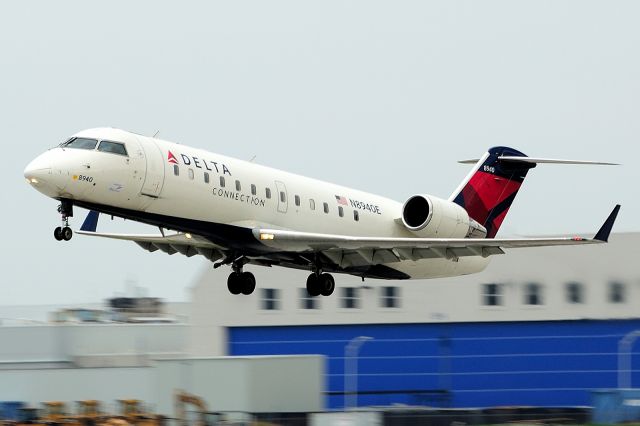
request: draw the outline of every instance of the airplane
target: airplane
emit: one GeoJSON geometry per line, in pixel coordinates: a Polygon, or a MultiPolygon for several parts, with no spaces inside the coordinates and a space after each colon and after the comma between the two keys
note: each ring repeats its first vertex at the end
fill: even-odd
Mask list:
{"type": "Polygon", "coordinates": [[[232,294],[252,294],[256,287],[255,275],[242,269],[247,264],[295,268],[311,271],[305,286],[310,296],[329,296],[335,291],[335,281],[331,273],[344,273],[366,278],[399,280],[447,277],[476,273],[486,268],[491,257],[512,248],[606,243],[621,206],[617,204],[594,238],[570,237],[504,239],[495,237],[529,170],[540,164],[614,164],[602,162],[533,158],[509,147],[492,147],[479,159],[461,161],[475,166],[447,200],[423,193],[413,195],[403,203],[377,195],[297,175],[194,148],[113,128],[96,128],[82,131],[31,161],[23,172],[31,187],[59,202],[62,225],[54,230],[55,240],[68,241],[74,236],[69,224],[75,206],[90,210],[78,234],[132,241],[150,253],[159,250],[169,254],[200,255],[214,263],[214,268],[231,265],[227,286],[232,294]],[[136,221],[160,228],[157,235],[130,235],[97,232],[99,213],[136,221]]]}

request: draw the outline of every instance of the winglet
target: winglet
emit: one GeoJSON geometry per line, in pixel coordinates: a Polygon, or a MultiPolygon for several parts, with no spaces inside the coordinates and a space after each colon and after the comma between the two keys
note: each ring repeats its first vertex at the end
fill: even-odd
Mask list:
{"type": "Polygon", "coordinates": [[[595,240],[603,242],[607,242],[618,214],[621,206],[617,204],[606,220],[600,229],[595,236],[594,239],[595,240]]]}
{"type": "Polygon", "coordinates": [[[96,232],[98,221],[99,216],[99,212],[91,210],[88,214],[86,218],[81,227],[81,231],[90,232],[96,232]]]}

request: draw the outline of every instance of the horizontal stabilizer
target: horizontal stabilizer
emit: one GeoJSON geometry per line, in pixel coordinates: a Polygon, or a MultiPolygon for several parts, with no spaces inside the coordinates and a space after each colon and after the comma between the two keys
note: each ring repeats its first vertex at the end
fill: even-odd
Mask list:
{"type": "Polygon", "coordinates": [[[575,160],[557,159],[536,158],[528,157],[506,156],[501,156],[497,158],[500,160],[514,162],[521,162],[537,164],[564,164],[587,165],[620,165],[617,163],[594,161],[575,160]]]}
{"type": "MultiPolygon", "coordinates": [[[[498,160],[513,162],[517,162],[533,164],[562,164],[585,165],[621,165],[618,163],[595,161],[575,160],[559,159],[537,158],[522,156],[499,156],[498,160]]],[[[481,159],[468,159],[457,161],[461,164],[477,164],[481,159]]]]}

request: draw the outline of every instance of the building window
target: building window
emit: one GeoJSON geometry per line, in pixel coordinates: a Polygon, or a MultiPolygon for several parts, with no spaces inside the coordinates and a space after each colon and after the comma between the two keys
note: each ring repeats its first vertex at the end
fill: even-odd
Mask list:
{"type": "Polygon", "coordinates": [[[279,294],[280,290],[271,288],[262,288],[262,300],[261,302],[263,310],[276,310],[280,309],[279,304],[279,294]]]}
{"type": "Polygon", "coordinates": [[[399,287],[386,286],[381,288],[382,293],[381,296],[381,306],[384,308],[400,308],[400,302],[399,287]]]}
{"type": "Polygon", "coordinates": [[[194,170],[190,168],[188,170],[188,176],[190,180],[193,180],[194,178],[194,170]]]}
{"type": "Polygon", "coordinates": [[[566,299],[568,303],[575,304],[580,304],[584,303],[584,287],[582,283],[576,282],[570,282],[566,284],[566,299]]]}
{"type": "Polygon", "coordinates": [[[257,194],[257,190],[256,185],[252,184],[251,185],[251,194],[255,196],[257,194]]]}
{"type": "Polygon", "coordinates": [[[312,199],[309,200],[310,206],[310,208],[312,211],[315,210],[315,201],[312,199]]]}
{"type": "Polygon", "coordinates": [[[204,172],[204,182],[208,184],[210,181],[209,173],[208,172],[204,172]]]}
{"type": "Polygon", "coordinates": [[[323,205],[324,213],[329,213],[329,207],[328,203],[324,202],[323,205]]]}
{"type": "Polygon", "coordinates": [[[529,283],[525,285],[524,304],[527,305],[543,305],[542,289],[542,285],[535,283],[529,283]]]}
{"type": "Polygon", "coordinates": [[[300,288],[300,309],[318,309],[319,307],[318,301],[321,299],[317,297],[310,296],[306,288],[300,288]]]}
{"type": "Polygon", "coordinates": [[[221,189],[222,188],[226,187],[225,186],[225,180],[224,176],[220,176],[219,181],[221,189]]]}
{"type": "Polygon", "coordinates": [[[271,189],[269,188],[265,188],[265,195],[267,199],[271,199],[271,189]]]}
{"type": "Polygon", "coordinates": [[[282,203],[286,202],[286,195],[284,191],[280,191],[280,200],[282,203]]]}
{"type": "Polygon", "coordinates": [[[174,165],[173,167],[174,173],[175,176],[179,176],[179,167],[178,165],[174,165]]]}
{"type": "Polygon", "coordinates": [[[359,221],[359,212],[356,210],[354,210],[353,213],[354,221],[359,221]]]}
{"type": "Polygon", "coordinates": [[[482,304],[485,306],[503,306],[503,289],[501,284],[493,283],[488,284],[482,284],[482,304]]]}
{"type": "Polygon", "coordinates": [[[301,202],[300,200],[300,196],[299,195],[295,195],[294,198],[295,204],[296,206],[300,206],[301,202]]]}
{"type": "Polygon", "coordinates": [[[240,192],[241,190],[241,184],[239,180],[237,180],[236,179],[235,184],[236,191],[240,192]]]}
{"type": "Polygon", "coordinates": [[[352,287],[342,287],[342,293],[341,304],[342,308],[353,309],[359,308],[358,292],[358,288],[352,287]]]}
{"type": "Polygon", "coordinates": [[[624,303],[626,298],[626,292],[625,285],[620,282],[610,282],[609,285],[609,293],[608,298],[610,303],[624,303]]]}

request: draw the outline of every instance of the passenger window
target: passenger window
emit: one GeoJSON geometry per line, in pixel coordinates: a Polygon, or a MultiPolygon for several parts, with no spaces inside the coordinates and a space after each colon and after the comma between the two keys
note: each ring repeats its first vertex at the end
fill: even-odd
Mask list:
{"type": "Polygon", "coordinates": [[[297,195],[295,195],[294,200],[295,200],[295,204],[296,206],[300,206],[300,197],[297,195]]]}
{"type": "Polygon", "coordinates": [[[255,196],[257,193],[256,185],[252,184],[251,185],[251,194],[255,196]]]}
{"type": "Polygon", "coordinates": [[[210,181],[209,174],[208,172],[204,172],[204,182],[208,184],[210,181]]]}
{"type": "Polygon", "coordinates": [[[98,147],[98,151],[112,153],[120,155],[127,156],[127,152],[124,144],[120,143],[113,142],[107,141],[101,141],[98,147]]]}
{"type": "Polygon", "coordinates": [[[329,213],[329,207],[328,203],[324,202],[323,205],[324,213],[329,213]]]}
{"type": "Polygon", "coordinates": [[[271,189],[269,188],[265,188],[265,194],[267,199],[271,199],[271,189]]]}
{"type": "Polygon", "coordinates": [[[285,201],[286,203],[286,195],[284,191],[281,191],[280,194],[280,201],[284,203],[285,201]]]}
{"type": "Polygon", "coordinates": [[[225,180],[224,176],[220,176],[219,180],[220,184],[220,187],[224,188],[225,186],[225,180]]]}
{"type": "Polygon", "coordinates": [[[308,200],[310,201],[310,208],[312,211],[315,210],[315,201],[312,199],[308,200]]]}
{"type": "Polygon", "coordinates": [[[179,167],[176,163],[173,168],[174,170],[174,174],[175,176],[179,176],[179,167]]]}
{"type": "Polygon", "coordinates": [[[236,179],[235,184],[236,191],[240,192],[241,190],[241,184],[239,180],[237,180],[236,179]]]}
{"type": "Polygon", "coordinates": [[[344,211],[342,206],[338,206],[338,212],[340,217],[343,217],[344,215],[344,211]]]}
{"type": "Polygon", "coordinates": [[[188,170],[188,175],[190,180],[193,180],[194,178],[194,170],[190,168],[188,170]]]}
{"type": "Polygon", "coordinates": [[[355,221],[359,221],[359,212],[356,210],[353,211],[353,216],[355,221]]]}
{"type": "Polygon", "coordinates": [[[65,147],[79,149],[91,150],[95,149],[97,144],[97,140],[93,139],[81,138],[74,138],[62,146],[65,147]]]}

